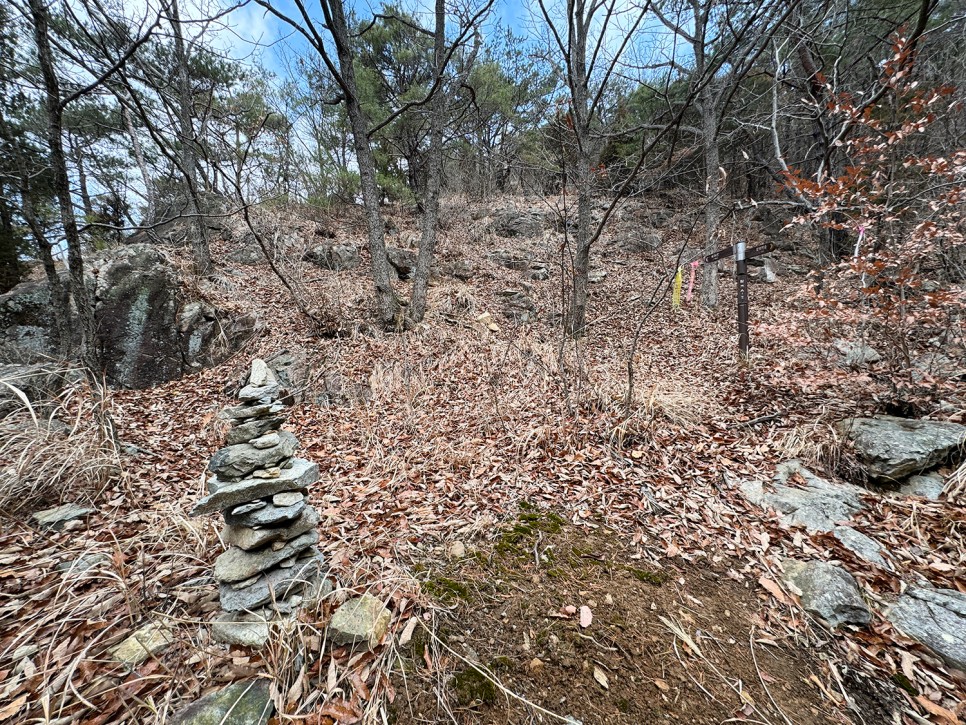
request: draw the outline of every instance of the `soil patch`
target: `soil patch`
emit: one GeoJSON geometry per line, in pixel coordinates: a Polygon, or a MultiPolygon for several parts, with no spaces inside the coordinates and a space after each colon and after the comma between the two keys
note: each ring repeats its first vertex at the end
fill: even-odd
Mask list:
{"type": "Polygon", "coordinates": [[[768,723],[839,723],[850,721],[822,695],[820,653],[762,633],[758,593],[749,585],[729,577],[729,561],[706,567],[665,562],[659,568],[643,563],[625,538],[601,527],[588,534],[552,514],[524,508],[516,521],[485,549],[475,550],[462,560],[423,569],[424,589],[443,607],[432,634],[419,626],[404,650],[404,671],[396,675],[395,723],[457,722],[462,723],[530,722],[635,723],[665,722],[720,723],[731,718],[768,723]]]}

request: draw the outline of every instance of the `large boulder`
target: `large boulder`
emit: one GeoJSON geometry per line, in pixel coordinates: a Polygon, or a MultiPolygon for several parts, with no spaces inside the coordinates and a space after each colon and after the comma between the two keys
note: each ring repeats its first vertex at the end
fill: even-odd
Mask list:
{"type": "MultiPolygon", "coordinates": [[[[206,302],[191,298],[179,273],[158,248],[149,244],[133,244],[99,253],[88,261],[87,282],[95,304],[96,343],[105,375],[111,384],[131,388],[144,388],[177,378],[203,367],[215,364],[233,352],[254,332],[255,321],[249,316],[228,317],[206,302]]],[[[24,283],[0,297],[0,342],[41,354],[56,356],[57,351],[53,345],[50,292],[47,283],[24,283]]]]}
{"type": "Polygon", "coordinates": [[[494,213],[488,229],[500,237],[506,238],[527,237],[535,237],[542,233],[545,225],[546,214],[533,210],[502,209],[494,213]]]}
{"type": "Polygon", "coordinates": [[[956,423],[927,420],[913,420],[887,416],[877,416],[869,418],[852,418],[840,422],[837,427],[852,442],[869,478],[876,481],[895,482],[935,467],[952,455],[966,442],[966,426],[956,423]]]}
{"type": "Polygon", "coordinates": [[[417,252],[396,247],[388,247],[386,249],[388,260],[392,268],[398,276],[400,280],[408,280],[412,278],[415,272],[417,261],[417,252]]]}
{"type": "Polygon", "coordinates": [[[899,599],[886,616],[900,631],[918,641],[935,652],[952,667],[966,671],[966,594],[951,589],[932,589],[910,588],[899,599]]]}
{"type": "Polygon", "coordinates": [[[343,244],[319,244],[305,252],[303,259],[323,268],[334,271],[345,271],[357,268],[361,262],[359,250],[355,245],[345,243],[343,244]]]}
{"type": "MultiPolygon", "coordinates": [[[[27,281],[22,283],[0,296],[0,342],[34,355],[47,355],[54,353],[53,332],[51,314],[52,303],[49,286],[46,282],[27,281]]],[[[61,275],[63,284],[67,284],[66,275],[61,275]]]]}

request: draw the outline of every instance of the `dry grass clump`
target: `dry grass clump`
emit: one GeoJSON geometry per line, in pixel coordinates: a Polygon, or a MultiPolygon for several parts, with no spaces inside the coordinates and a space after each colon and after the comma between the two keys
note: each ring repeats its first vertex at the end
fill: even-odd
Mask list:
{"type": "Polygon", "coordinates": [[[598,389],[598,394],[603,404],[619,413],[619,421],[611,431],[611,441],[622,447],[626,441],[649,437],[656,424],[663,423],[686,429],[701,425],[714,418],[720,412],[714,401],[702,390],[693,386],[684,385],[677,381],[663,378],[642,381],[632,400],[628,415],[626,409],[626,382],[619,382],[615,379],[612,384],[598,389]]]}
{"type": "MultiPolygon", "coordinates": [[[[109,413],[109,398],[104,388],[77,381],[67,386],[56,398],[45,402],[43,406],[31,403],[25,395],[18,395],[22,408],[0,419],[0,511],[14,512],[42,501],[51,504],[81,495],[93,497],[120,474],[120,458],[109,413]]],[[[16,388],[11,382],[3,381],[7,388],[16,388]]]]}
{"type": "Polygon", "coordinates": [[[798,425],[786,432],[779,441],[779,448],[783,453],[785,458],[801,460],[806,466],[832,471],[839,470],[843,462],[843,441],[838,432],[832,425],[819,421],[798,425]]]}

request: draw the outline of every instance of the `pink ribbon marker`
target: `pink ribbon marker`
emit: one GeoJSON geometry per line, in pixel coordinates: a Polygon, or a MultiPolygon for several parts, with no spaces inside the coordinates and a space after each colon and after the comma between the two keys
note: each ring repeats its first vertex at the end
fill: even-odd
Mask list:
{"type": "Polygon", "coordinates": [[[696,270],[700,264],[700,260],[693,260],[690,264],[690,273],[688,287],[686,295],[686,300],[689,304],[692,300],[693,291],[696,275],[696,270]]]}

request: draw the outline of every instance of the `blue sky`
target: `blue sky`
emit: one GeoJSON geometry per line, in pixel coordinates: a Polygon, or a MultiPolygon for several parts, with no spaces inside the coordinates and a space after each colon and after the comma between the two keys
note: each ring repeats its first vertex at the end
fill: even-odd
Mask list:
{"type": "MultiPolygon", "coordinates": [[[[237,57],[248,57],[252,51],[252,41],[259,44],[262,63],[269,69],[280,74],[284,72],[280,59],[282,54],[277,46],[283,44],[297,53],[310,52],[305,41],[282,23],[253,2],[249,4],[233,12],[229,19],[233,32],[223,35],[223,47],[237,57]]],[[[525,4],[520,0],[497,0],[489,17],[483,26],[484,34],[495,32],[499,27],[511,29],[515,35],[536,40],[537,26],[542,25],[542,19],[535,16],[536,4],[525,4]]],[[[398,2],[419,18],[426,27],[432,27],[432,0],[398,0],[398,2]]],[[[348,0],[360,17],[370,17],[382,4],[373,0],[348,0]]],[[[668,36],[667,31],[654,19],[645,25],[659,43],[657,36],[668,36]]],[[[306,6],[314,19],[321,19],[321,13],[316,0],[306,0],[306,6]]],[[[276,0],[276,7],[285,11],[295,11],[294,7],[289,0],[276,0]]],[[[614,42],[619,42],[624,36],[618,29],[611,33],[614,42]]],[[[625,0],[624,9],[633,10],[632,0],[625,0]]],[[[554,8],[555,0],[550,0],[549,5],[554,8]]]]}

